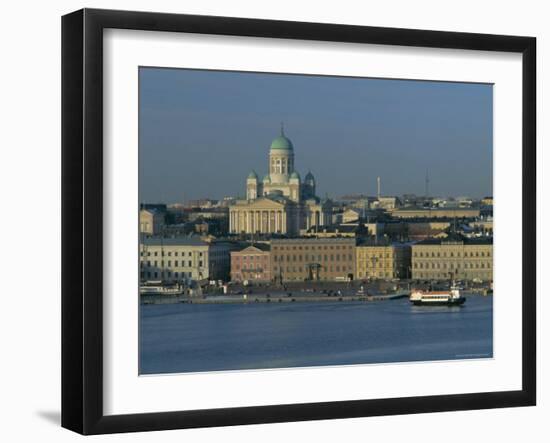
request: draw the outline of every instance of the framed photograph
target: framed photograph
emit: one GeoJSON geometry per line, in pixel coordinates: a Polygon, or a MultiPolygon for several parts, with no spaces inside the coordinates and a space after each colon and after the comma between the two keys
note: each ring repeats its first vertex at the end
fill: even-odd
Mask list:
{"type": "Polygon", "coordinates": [[[62,253],[62,426],[83,434],[94,434],[536,405],[536,321],[535,38],[236,18],[83,9],[62,18],[62,253]]]}

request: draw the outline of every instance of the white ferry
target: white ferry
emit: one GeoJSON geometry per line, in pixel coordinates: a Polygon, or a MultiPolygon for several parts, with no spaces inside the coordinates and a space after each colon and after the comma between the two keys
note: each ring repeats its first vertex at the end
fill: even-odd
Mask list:
{"type": "Polygon", "coordinates": [[[183,295],[184,291],[183,287],[179,284],[167,284],[160,281],[148,281],[141,284],[139,290],[141,295],[183,295]]]}
{"type": "Polygon", "coordinates": [[[415,305],[431,305],[438,306],[445,305],[449,306],[458,305],[462,305],[466,301],[465,297],[461,295],[459,287],[453,283],[447,291],[434,291],[428,290],[428,291],[413,289],[408,300],[415,305]]]}

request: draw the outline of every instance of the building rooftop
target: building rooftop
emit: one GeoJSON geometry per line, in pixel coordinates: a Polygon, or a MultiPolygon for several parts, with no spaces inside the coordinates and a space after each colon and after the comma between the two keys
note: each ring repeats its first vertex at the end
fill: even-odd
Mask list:
{"type": "Polygon", "coordinates": [[[271,244],[278,243],[289,243],[312,242],[319,242],[337,243],[342,242],[355,244],[355,238],[322,238],[302,237],[299,238],[285,239],[273,239],[271,244]]]}
{"type": "Polygon", "coordinates": [[[282,134],[273,140],[270,147],[271,150],[293,150],[293,145],[291,141],[282,133],[282,134]]]}
{"type": "Polygon", "coordinates": [[[147,237],[142,240],[141,243],[147,246],[207,246],[211,244],[205,241],[201,237],[192,235],[193,236],[185,236],[164,238],[160,237],[147,237]]]}
{"type": "Polygon", "coordinates": [[[248,249],[249,248],[255,248],[262,251],[267,252],[269,252],[271,248],[271,245],[266,243],[254,243],[256,244],[251,244],[247,245],[243,248],[233,252],[242,252],[248,249]]]}
{"type": "Polygon", "coordinates": [[[462,243],[465,245],[488,245],[493,244],[493,237],[469,238],[458,235],[454,235],[450,234],[448,238],[431,238],[417,242],[416,245],[438,245],[445,244],[462,243]]]}

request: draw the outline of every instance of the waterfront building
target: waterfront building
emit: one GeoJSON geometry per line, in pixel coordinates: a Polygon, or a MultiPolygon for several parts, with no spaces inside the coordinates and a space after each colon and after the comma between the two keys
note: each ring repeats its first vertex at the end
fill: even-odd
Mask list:
{"type": "Polygon", "coordinates": [[[228,280],[230,267],[230,252],[238,247],[232,242],[222,242],[206,241],[197,236],[186,236],[173,238],[151,237],[144,238],[140,244],[140,279],[148,280],[178,281],[188,283],[204,280],[228,280]]]}
{"type": "Polygon", "coordinates": [[[235,282],[272,282],[271,269],[271,262],[270,245],[263,243],[257,243],[238,251],[233,251],[230,253],[231,257],[231,280],[235,282]]]}
{"type": "Polygon", "coordinates": [[[316,196],[316,182],[312,173],[308,172],[303,181],[294,167],[294,146],[281,127],[281,134],[271,144],[269,152],[268,167],[269,173],[260,181],[256,171],[250,172],[246,181],[246,199],[234,201],[230,208],[229,221],[230,233],[298,235],[301,229],[308,229],[314,226],[331,225],[332,206],[329,200],[322,200],[316,196]]]}
{"type": "Polygon", "coordinates": [[[481,205],[486,206],[493,206],[493,197],[491,196],[487,196],[482,199],[481,200],[481,205]]]}
{"type": "Polygon", "coordinates": [[[355,265],[355,239],[351,238],[299,238],[295,239],[272,239],[271,244],[272,276],[274,280],[279,282],[294,281],[345,281],[354,279],[355,265]]]}
{"type": "Polygon", "coordinates": [[[412,278],[426,280],[449,280],[451,272],[456,279],[470,280],[493,281],[493,245],[492,238],[465,238],[457,235],[453,235],[446,239],[430,239],[419,242],[412,246],[412,278]]]}
{"type": "Polygon", "coordinates": [[[140,233],[150,235],[155,235],[161,233],[164,226],[165,218],[165,213],[153,208],[148,209],[141,209],[139,213],[139,217],[140,233]]]}
{"type": "Polygon", "coordinates": [[[411,254],[411,245],[406,243],[384,244],[368,243],[356,245],[356,274],[357,278],[385,279],[406,278],[410,278],[411,254]]]}

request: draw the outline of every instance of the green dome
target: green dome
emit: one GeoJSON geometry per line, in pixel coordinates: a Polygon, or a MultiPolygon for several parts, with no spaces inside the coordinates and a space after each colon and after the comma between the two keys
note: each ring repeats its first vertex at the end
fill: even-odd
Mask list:
{"type": "Polygon", "coordinates": [[[263,182],[271,182],[270,176],[269,175],[265,175],[263,179],[263,182]]]}
{"type": "Polygon", "coordinates": [[[251,171],[248,176],[248,179],[256,179],[257,181],[258,177],[255,171],[251,171]]]}
{"type": "Polygon", "coordinates": [[[295,171],[290,175],[290,179],[296,179],[300,180],[300,175],[295,171]]]}
{"type": "Polygon", "coordinates": [[[284,135],[280,135],[272,141],[270,149],[291,150],[293,150],[293,145],[291,141],[285,136],[284,135]]]}

